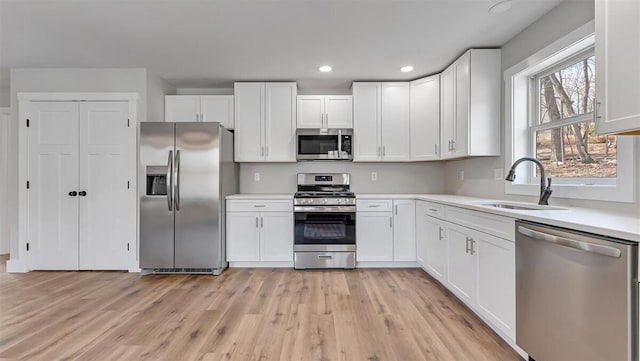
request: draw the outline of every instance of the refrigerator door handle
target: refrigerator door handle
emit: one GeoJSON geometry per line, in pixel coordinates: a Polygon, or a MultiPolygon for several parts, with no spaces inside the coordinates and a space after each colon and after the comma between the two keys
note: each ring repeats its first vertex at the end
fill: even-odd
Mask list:
{"type": "Polygon", "coordinates": [[[173,193],[172,195],[173,189],[173,152],[171,149],[169,152],[167,165],[166,184],[166,189],[168,205],[168,210],[171,211],[173,210],[172,206],[173,202],[173,193]]]}
{"type": "Polygon", "coordinates": [[[175,201],[175,207],[176,211],[180,211],[180,150],[176,150],[175,161],[175,191],[174,195],[175,201]]]}

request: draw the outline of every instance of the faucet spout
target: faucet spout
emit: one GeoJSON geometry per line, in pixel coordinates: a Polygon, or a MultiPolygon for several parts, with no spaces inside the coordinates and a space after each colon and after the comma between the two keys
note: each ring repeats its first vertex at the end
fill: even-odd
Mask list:
{"type": "Polygon", "coordinates": [[[548,200],[552,193],[551,186],[551,178],[546,178],[546,174],[545,169],[543,165],[538,159],[529,157],[524,157],[519,159],[514,162],[505,179],[507,181],[514,181],[516,177],[515,168],[521,163],[525,161],[529,161],[535,163],[540,170],[541,180],[540,188],[539,205],[548,205],[548,200]]]}

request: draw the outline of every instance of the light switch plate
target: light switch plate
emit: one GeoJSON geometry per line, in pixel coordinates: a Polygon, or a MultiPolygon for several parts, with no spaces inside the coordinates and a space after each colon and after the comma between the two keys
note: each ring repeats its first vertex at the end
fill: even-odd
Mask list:
{"type": "Polygon", "coordinates": [[[464,176],[464,172],[462,169],[460,172],[459,170],[458,177],[459,181],[464,181],[465,175],[464,176]]]}
{"type": "Polygon", "coordinates": [[[371,172],[371,180],[373,181],[377,181],[377,172],[371,172]]]}
{"type": "Polygon", "coordinates": [[[258,172],[254,173],[254,180],[255,182],[259,182],[260,180],[260,174],[261,173],[258,172]]]}
{"type": "Polygon", "coordinates": [[[495,168],[494,171],[494,180],[498,181],[504,179],[504,172],[503,168],[495,168]]]}

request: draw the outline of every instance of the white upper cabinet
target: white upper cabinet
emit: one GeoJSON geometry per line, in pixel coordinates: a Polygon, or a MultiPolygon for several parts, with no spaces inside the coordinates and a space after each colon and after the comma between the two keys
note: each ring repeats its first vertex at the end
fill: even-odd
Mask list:
{"type": "Polygon", "coordinates": [[[295,83],[235,83],[235,162],[295,162],[296,97],[297,93],[297,87],[295,83]]]}
{"type": "Polygon", "coordinates": [[[172,95],[167,95],[165,98],[165,122],[195,122],[200,121],[200,96],[172,95]]]}
{"type": "Polygon", "coordinates": [[[410,90],[409,83],[357,83],[353,84],[354,153],[354,161],[408,161],[410,157],[410,99],[409,94],[410,90]]]}
{"type": "Polygon", "coordinates": [[[500,156],[500,102],[501,60],[500,49],[471,49],[459,58],[441,74],[441,120],[440,131],[441,159],[459,158],[471,156],[500,156]]]}
{"type": "Polygon", "coordinates": [[[349,129],[353,127],[352,112],[352,97],[341,95],[330,96],[316,95],[297,96],[297,127],[300,129],[349,129]]]}
{"type": "Polygon", "coordinates": [[[234,117],[234,95],[210,95],[208,96],[202,96],[200,101],[201,107],[201,112],[200,121],[205,122],[219,122],[227,129],[234,129],[233,123],[234,117]]]}
{"type": "Polygon", "coordinates": [[[595,45],[596,65],[597,132],[601,134],[608,134],[613,133],[622,134],[627,133],[640,134],[640,1],[595,0],[595,45]]]}
{"type": "Polygon", "coordinates": [[[353,127],[352,104],[352,96],[346,95],[333,95],[324,97],[324,107],[326,128],[333,129],[349,129],[353,127]]]}
{"type": "Polygon", "coordinates": [[[354,161],[380,161],[380,145],[381,95],[381,83],[353,83],[353,114],[354,136],[353,140],[354,150],[354,161]]]}
{"type": "Polygon", "coordinates": [[[220,122],[226,129],[233,129],[233,111],[234,99],[233,95],[210,95],[206,96],[178,95],[169,95],[165,97],[165,122],[220,122]]]}
{"type": "Polygon", "coordinates": [[[410,82],[410,127],[411,131],[410,146],[410,159],[413,161],[426,161],[439,159],[440,136],[440,75],[436,75],[410,82]]]}

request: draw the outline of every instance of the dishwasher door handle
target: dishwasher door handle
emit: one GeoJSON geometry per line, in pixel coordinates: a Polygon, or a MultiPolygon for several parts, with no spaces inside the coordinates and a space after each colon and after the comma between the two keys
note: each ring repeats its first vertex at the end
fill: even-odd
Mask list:
{"type": "Polygon", "coordinates": [[[557,244],[566,247],[597,254],[615,258],[620,258],[622,252],[617,248],[600,245],[592,243],[583,242],[563,237],[553,235],[533,230],[523,226],[518,226],[518,232],[524,235],[535,239],[557,244]]]}

